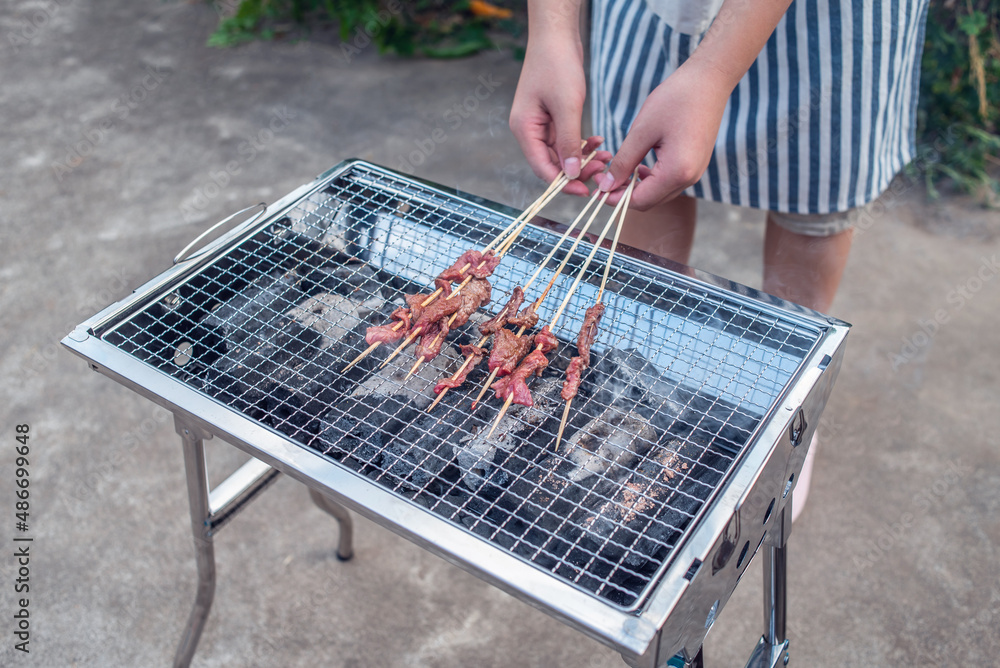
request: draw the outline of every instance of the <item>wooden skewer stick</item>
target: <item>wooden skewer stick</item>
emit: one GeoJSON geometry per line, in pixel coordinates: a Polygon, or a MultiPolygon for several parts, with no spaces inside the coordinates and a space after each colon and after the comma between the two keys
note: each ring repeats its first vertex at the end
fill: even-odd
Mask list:
{"type": "MultiPolygon", "coordinates": [[[[538,198],[516,218],[483,249],[484,253],[492,248],[494,244],[506,241],[506,237],[515,229],[520,233],[519,227],[526,217],[529,221],[562,190],[570,180],[561,171],[542,195],[538,198]]],[[[381,342],[376,342],[361,353],[342,369],[343,374],[380,346],[381,342]]],[[[426,306],[443,291],[439,288],[426,299],[420,306],[426,306]]],[[[596,154],[596,150],[585,158],[581,166],[585,166],[596,154]]],[[[392,331],[398,331],[403,324],[402,320],[392,327],[392,331]]],[[[452,294],[456,293],[469,282],[470,276],[452,294]]],[[[467,264],[461,269],[464,273],[471,265],[467,264]]]]}
{"type": "MultiPolygon", "coordinates": [[[[584,226],[572,244],[541,295],[533,304],[535,311],[541,305],[559,276],[600,210],[599,205],[594,210],[584,226]]],[[[564,240],[599,198],[602,204],[607,198],[609,194],[596,191],[582,211],[577,216],[557,243],[536,270],[523,289],[527,289],[531,285],[551,259],[564,240]]],[[[495,379],[500,367],[492,371],[471,406],[473,410],[495,379]]],[[[522,336],[526,328],[522,326],[515,335],[519,338],[522,336]]]]}
{"type": "MultiPolygon", "coordinates": [[[[554,256],[563,243],[569,236],[596,201],[600,193],[596,191],[579,215],[573,220],[529,279],[521,289],[526,291],[538,277],[544,268],[554,256]]],[[[498,370],[494,369],[490,374],[486,382],[476,398],[472,403],[472,409],[475,407],[497,375],[498,370]]],[[[540,298],[534,303],[534,309],[538,308],[554,282],[553,278],[540,298]]],[[[449,388],[445,388],[428,408],[428,412],[441,400],[449,388]]],[[[581,232],[576,241],[567,253],[567,257],[572,254],[584,232],[581,232]]],[[[458,376],[468,363],[468,358],[462,366],[452,377],[453,379],[458,376]]],[[[483,337],[477,345],[481,347],[487,341],[488,337],[483,337]]],[[[557,277],[565,264],[565,260],[560,266],[555,275],[557,277]]],[[[525,329],[523,326],[517,333],[518,337],[522,335],[525,329]]],[[[587,221],[584,231],[588,228],[594,217],[587,221]]],[[[504,311],[508,307],[504,306],[504,311]]]]}
{"type": "MultiPolygon", "coordinates": [[[[429,412],[441,401],[450,388],[446,386],[437,396],[427,410],[429,412]]],[[[457,378],[468,365],[471,360],[471,356],[464,359],[463,363],[451,378],[453,380],[457,378]]],[[[483,336],[476,345],[476,347],[482,347],[486,342],[489,337],[487,336],[483,336]]]]}
{"type": "MultiPolygon", "coordinates": [[[[542,263],[522,289],[526,290],[536,279],[542,269],[554,255],[556,251],[601,194],[598,190],[585,207],[560,238],[542,263]]],[[[536,310],[541,302],[548,293],[569,257],[578,245],[583,236],[583,231],[575,240],[562,263],[545,290],[535,305],[536,310]]],[[[414,339],[412,334],[382,363],[383,367],[414,339]]],[[[446,299],[450,299],[459,293],[462,288],[471,281],[472,276],[467,276],[456,289],[452,291],[446,299]]],[[[584,227],[584,232],[587,230],[601,208],[597,207],[584,227]]],[[[440,287],[436,292],[428,297],[421,305],[425,306],[430,303],[441,290],[440,287]]],[[[411,376],[425,359],[421,355],[410,372],[411,376]]],[[[602,205],[610,193],[604,193],[601,201],[602,205]]],[[[517,336],[523,334],[524,328],[522,327],[517,336]]],[[[454,321],[454,314],[448,325],[454,321]]],[[[507,246],[503,253],[511,247],[507,246]]],[[[416,328],[415,332],[419,332],[420,328],[416,328]]]]}
{"type": "MultiPolygon", "coordinates": [[[[341,373],[345,373],[381,345],[382,342],[376,341],[358,355],[347,365],[341,370],[341,373]]],[[[403,324],[401,320],[392,329],[392,331],[398,331],[399,327],[403,324]]]]}
{"type": "MultiPolygon", "coordinates": [[[[561,189],[566,184],[562,182],[564,178],[568,183],[568,179],[563,171],[560,171],[543,193],[516,218],[498,235],[483,249],[484,253],[492,248],[506,238],[512,231],[532,209],[538,207],[541,202],[557,188],[561,189]]],[[[585,160],[581,165],[581,170],[596,154],[596,148],[585,160]]],[[[587,142],[584,139],[581,143],[581,149],[585,147],[587,142]]],[[[461,271],[465,271],[469,265],[467,265],[461,271]]]]}
{"type": "Polygon", "coordinates": [[[490,430],[487,435],[486,439],[490,438],[490,437],[497,427],[503,416],[509,408],[512,402],[513,398],[513,391],[508,396],[496,420],[493,424],[490,430]]]}
{"type": "Polygon", "coordinates": [[[566,426],[572,402],[572,398],[566,402],[561,420],[554,449],[557,453],[558,451],[562,436],[566,426]]]}
{"type": "MultiPolygon", "coordinates": [[[[597,297],[594,303],[600,303],[607,281],[622,227],[623,227],[633,189],[637,181],[637,173],[634,173],[631,181],[623,197],[624,204],[621,208],[621,212],[614,235],[597,297]]],[[[571,397],[566,403],[555,443],[554,450],[558,451],[570,412],[573,399],[571,397]]],[[[614,218],[614,212],[611,217],[614,218]]]]}
{"type": "Polygon", "coordinates": [[[474,401],[472,402],[471,407],[473,410],[489,388],[495,379],[499,371],[499,367],[492,370],[474,401]]]}
{"type": "MultiPolygon", "coordinates": [[[[421,364],[425,361],[425,357],[422,354],[416,361],[405,378],[404,381],[414,374],[421,364]]],[[[452,314],[448,322],[449,329],[459,314],[457,312],[452,314]]],[[[443,335],[444,331],[439,331],[432,343],[432,345],[438,341],[443,335]]]]}
{"type": "Polygon", "coordinates": [[[624,203],[612,241],[609,254],[602,279],[596,299],[596,303],[600,302],[607,282],[622,228],[624,224],[631,198],[633,189],[637,181],[638,177],[637,173],[634,173],[631,181],[624,195],[624,203]]]}
{"type": "MultiPolygon", "coordinates": [[[[610,230],[625,202],[624,196],[616,206],[597,240],[586,259],[549,325],[550,331],[554,330],[561,316],[573,295],[595,254],[610,230]]],[[[503,417],[512,400],[513,392],[508,395],[507,400],[498,415],[490,432],[490,435],[503,417]]]]}
{"type": "MultiPolygon", "coordinates": [[[[545,192],[518,216],[500,235],[484,248],[484,254],[501,237],[505,237],[497,248],[496,257],[503,257],[510,249],[525,227],[544,207],[554,199],[571,180],[562,173],[552,182],[545,192]]],[[[467,276],[445,299],[450,299],[456,296],[470,281],[473,276],[467,276]]],[[[438,288],[420,305],[425,306],[435,299],[443,292],[443,288],[438,288]]],[[[596,149],[582,161],[581,168],[587,165],[595,156],[596,149]]],[[[471,265],[467,263],[460,269],[460,273],[464,273],[471,265]]],[[[477,268],[482,267],[485,262],[481,262],[477,268]]]]}

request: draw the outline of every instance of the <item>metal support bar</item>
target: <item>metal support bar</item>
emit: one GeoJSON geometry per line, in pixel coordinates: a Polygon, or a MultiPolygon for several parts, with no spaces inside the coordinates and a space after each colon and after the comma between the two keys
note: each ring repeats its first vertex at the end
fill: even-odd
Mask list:
{"type": "Polygon", "coordinates": [[[241,510],[258,494],[278,478],[279,472],[260,460],[251,458],[214,489],[209,492],[209,504],[210,514],[209,521],[210,529],[213,533],[220,528],[241,510]]]}
{"type": "Polygon", "coordinates": [[[775,525],[771,530],[772,538],[764,546],[763,560],[764,634],[759,641],[747,664],[747,668],[775,668],[780,665],[785,665],[789,662],[788,641],[786,634],[787,592],[787,538],[791,528],[791,498],[790,494],[781,512],[775,519],[775,525]]]}
{"type": "Polygon", "coordinates": [[[340,504],[314,489],[310,488],[309,492],[312,500],[318,507],[335,518],[339,526],[339,543],[336,555],[339,560],[344,561],[350,560],[353,556],[353,524],[348,510],[340,504]]]}
{"type": "Polygon", "coordinates": [[[198,576],[197,594],[183,635],[176,651],[174,662],[174,668],[187,668],[190,664],[203,630],[214,599],[216,576],[213,539],[210,524],[209,485],[203,441],[211,436],[175,413],[175,427],[182,440],[198,576]]]}
{"type": "MultiPolygon", "coordinates": [[[[250,459],[214,489],[210,488],[204,442],[213,436],[182,414],[174,413],[175,428],[182,440],[198,577],[197,594],[174,659],[174,668],[188,668],[194,655],[213,603],[216,581],[216,571],[214,555],[214,533],[278,477],[279,472],[267,464],[254,458],[250,459]]],[[[315,504],[339,522],[339,541],[336,557],[342,561],[347,561],[353,557],[353,524],[348,510],[328,497],[310,488],[310,495],[315,504]]]]}

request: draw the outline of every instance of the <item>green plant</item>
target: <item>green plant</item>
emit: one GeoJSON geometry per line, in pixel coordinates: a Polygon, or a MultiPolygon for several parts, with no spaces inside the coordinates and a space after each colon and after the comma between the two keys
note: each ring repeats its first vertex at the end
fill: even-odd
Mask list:
{"type": "MultiPolygon", "coordinates": [[[[415,2],[403,2],[399,0],[238,0],[235,10],[222,20],[208,42],[211,46],[224,47],[259,38],[272,39],[279,28],[292,21],[300,26],[332,22],[338,25],[342,51],[348,60],[370,43],[374,43],[380,53],[392,52],[402,55],[421,55],[438,58],[462,57],[496,46],[490,32],[499,29],[512,36],[519,36],[522,30],[520,24],[512,19],[510,11],[479,0],[419,0],[415,2]]],[[[211,0],[218,5],[227,0],[211,0]]]]}
{"type": "Polygon", "coordinates": [[[1000,170],[1000,25],[1000,0],[932,0],[929,12],[922,66],[918,127],[918,159],[930,196],[938,196],[937,185],[944,179],[949,179],[962,188],[976,195],[985,203],[995,205],[1000,197],[1000,184],[996,177],[1000,170]]]}

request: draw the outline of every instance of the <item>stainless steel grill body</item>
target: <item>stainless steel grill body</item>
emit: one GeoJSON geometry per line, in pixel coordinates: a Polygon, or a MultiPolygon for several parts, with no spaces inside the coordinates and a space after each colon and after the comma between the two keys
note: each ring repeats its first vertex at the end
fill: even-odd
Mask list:
{"type": "MultiPolygon", "coordinates": [[[[370,362],[341,375],[341,367],[365,347],[364,327],[383,322],[400,294],[423,289],[465,249],[482,247],[511,221],[506,209],[356,160],[337,166],[75,329],[63,342],[97,369],[168,408],[208,435],[213,434],[618,650],[632,666],[659,666],[680,650],[693,655],[759,546],[783,547],[787,534],[785,507],[841,362],[848,325],[690,269],[681,274],[619,253],[615,258],[593,364],[566,435],[597,425],[629,433],[631,455],[615,462],[597,460],[594,474],[570,460],[571,447],[551,452],[560,411],[545,416],[545,395],[575,350],[570,343],[552,355],[552,370],[532,385],[544,414],[518,413],[509,423],[508,448],[494,449],[469,466],[466,448],[493,421],[498,401],[471,413],[467,403],[487,373],[477,371],[430,416],[419,408],[421,400],[398,376],[379,376],[378,393],[358,396],[379,372],[370,362]],[[613,407],[635,418],[608,425],[613,407]]],[[[549,230],[529,226],[492,277],[494,313],[515,285],[522,285],[558,237],[549,230]]],[[[593,303],[607,251],[601,249],[555,332],[563,342],[574,342],[586,307],[593,303]]],[[[552,315],[589,249],[583,242],[539,312],[543,323],[552,315]]],[[[450,338],[465,343],[478,336],[470,325],[450,338]]]]}

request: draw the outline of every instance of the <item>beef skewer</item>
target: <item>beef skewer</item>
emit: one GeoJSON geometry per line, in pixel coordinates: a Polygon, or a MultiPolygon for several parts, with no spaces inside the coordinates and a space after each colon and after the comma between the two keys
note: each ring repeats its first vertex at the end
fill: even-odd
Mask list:
{"type": "MultiPolygon", "coordinates": [[[[570,224],[523,287],[515,287],[510,299],[500,312],[481,326],[480,330],[483,336],[473,347],[480,348],[486,343],[490,336],[498,334],[508,322],[521,326],[518,336],[536,323],[538,317],[535,312],[550,290],[568,260],[599,211],[600,207],[595,210],[574,242],[541,296],[535,303],[518,313],[517,310],[523,301],[524,291],[531,286],[559,249],[597,200],[601,193],[596,192],[583,209],[570,224]]],[[[435,388],[437,396],[427,410],[432,410],[449,390],[462,384],[469,373],[484,358],[467,355],[465,361],[450,379],[439,383],[435,388]]],[[[499,371],[497,366],[491,373],[472,406],[474,408],[499,371]]]]}
{"type": "Polygon", "coordinates": [[[559,342],[552,333],[597,251],[626,202],[624,196],[615,207],[599,237],[588,255],[552,319],[535,337],[536,348],[526,356],[519,366],[509,377],[498,380],[493,385],[497,399],[505,395],[505,401],[487,436],[489,438],[500,422],[514,400],[520,404],[532,406],[532,400],[526,383],[532,375],[539,375],[548,363],[545,353],[555,349],[559,342]]]}
{"type": "MultiPolygon", "coordinates": [[[[510,243],[519,235],[525,224],[531,219],[558,194],[571,180],[561,171],[541,195],[484,248],[484,254],[492,248],[494,244],[499,244],[505,248],[495,255],[502,255],[507,251],[506,243],[511,236],[510,243]]],[[[370,345],[341,370],[343,374],[376,349],[380,345],[384,342],[398,340],[405,332],[404,325],[408,325],[408,319],[402,318],[397,318],[397,322],[378,334],[372,341],[366,335],[366,340],[370,345]]],[[[580,168],[585,166],[595,157],[597,152],[596,148],[584,158],[580,168]]],[[[425,306],[439,295],[440,289],[427,297],[426,301],[421,305],[425,306]]],[[[461,274],[472,265],[464,265],[458,269],[461,274]]],[[[587,142],[583,141],[582,146],[586,147],[587,142]]],[[[481,262],[477,269],[483,267],[481,262]]],[[[464,287],[467,281],[458,288],[464,287]]]]}
{"type": "Polygon", "coordinates": [[[481,307],[490,302],[491,298],[491,287],[487,279],[475,279],[468,286],[461,296],[461,304],[458,310],[451,315],[445,327],[439,327],[429,346],[424,347],[424,341],[431,335],[430,331],[421,336],[421,352],[406,377],[407,380],[426,361],[437,355],[445,337],[450,330],[465,325],[473,314],[481,307]]]}
{"type": "MultiPolygon", "coordinates": [[[[561,191],[570,180],[563,175],[549,193],[538,200],[518,218],[519,222],[515,228],[500,244],[494,257],[496,262],[506,254],[530,220],[561,191]]],[[[423,326],[417,326],[407,337],[387,358],[382,364],[383,368],[387,364],[413,341],[423,330],[423,326]]],[[[459,286],[445,297],[446,300],[452,299],[460,293],[473,277],[473,275],[468,275],[459,286]]],[[[428,297],[421,305],[426,306],[444,291],[445,286],[439,285],[438,289],[428,297]]],[[[586,165],[597,153],[596,149],[584,159],[582,166],[586,165]]],[[[448,280],[441,275],[438,280],[448,280]]],[[[482,268],[481,263],[476,269],[482,268]]],[[[464,270],[464,265],[460,270],[464,270]]]]}
{"type": "MultiPolygon", "coordinates": [[[[583,218],[601,195],[600,203],[594,210],[568,250],[541,295],[529,306],[516,315],[508,318],[508,322],[520,327],[515,337],[521,337],[527,329],[533,328],[538,322],[537,310],[548,294],[587,231],[600,211],[609,194],[596,191],[587,204],[574,221],[570,229],[583,218]]],[[[528,352],[516,344],[511,343],[511,350],[501,351],[500,355],[520,353],[510,364],[502,364],[499,355],[495,358],[492,354],[490,362],[491,372],[471,406],[473,410],[498,375],[508,375],[528,352]]],[[[527,285],[533,281],[541,270],[554,255],[558,244],[546,258],[527,285]]]]}
{"type": "Polygon", "coordinates": [[[598,326],[606,306],[601,301],[609,275],[621,230],[624,224],[633,189],[637,181],[637,174],[633,174],[632,179],[623,197],[624,205],[614,234],[604,272],[594,306],[587,309],[577,342],[578,355],[572,358],[566,372],[566,379],[560,395],[566,402],[558,431],[554,450],[558,451],[568,418],[573,400],[577,394],[583,373],[590,366],[590,348],[597,334],[598,326]]]}
{"type": "Polygon", "coordinates": [[[482,347],[491,335],[502,329],[507,320],[507,312],[516,312],[523,300],[523,289],[519,286],[514,289],[508,302],[497,315],[487,321],[480,326],[480,331],[483,336],[474,346],[462,346],[462,352],[466,359],[456,372],[450,378],[441,380],[434,388],[436,398],[428,408],[428,412],[434,408],[443,398],[448,391],[463,384],[471,370],[477,366],[488,353],[482,347]]]}

